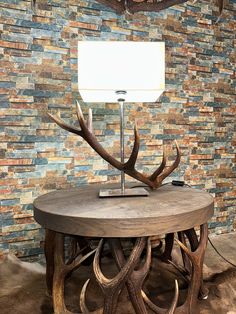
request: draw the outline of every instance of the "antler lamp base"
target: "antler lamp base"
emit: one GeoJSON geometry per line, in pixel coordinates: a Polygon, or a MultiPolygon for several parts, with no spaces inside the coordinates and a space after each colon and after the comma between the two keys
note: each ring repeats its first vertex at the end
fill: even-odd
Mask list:
{"type": "MultiPolygon", "coordinates": [[[[125,174],[141,182],[145,185],[154,190],[161,187],[163,180],[171,174],[179,165],[181,156],[179,146],[175,140],[177,155],[173,163],[168,167],[166,167],[166,158],[165,151],[163,151],[163,156],[162,161],[160,165],[151,175],[147,175],[140,172],[135,168],[135,166],[138,154],[140,142],[139,134],[136,125],[134,127],[134,143],[132,151],[130,156],[127,161],[120,161],[116,159],[106,151],[96,138],[93,131],[92,120],[92,112],[89,108],[88,117],[88,121],[85,120],[79,103],[77,103],[77,115],[80,126],[80,128],[67,124],[59,117],[54,116],[48,113],[49,117],[55,122],[62,128],[81,137],[105,160],[115,168],[121,171],[121,185],[117,192],[112,193],[108,192],[105,197],[116,195],[117,196],[147,196],[148,192],[142,189],[140,194],[140,189],[135,192],[126,191],[125,186],[125,174]]],[[[122,149],[121,160],[123,160],[123,141],[121,147],[122,149]]],[[[123,128],[120,129],[123,134],[123,128]]],[[[123,135],[121,134],[121,139],[123,138],[123,135]]]]}

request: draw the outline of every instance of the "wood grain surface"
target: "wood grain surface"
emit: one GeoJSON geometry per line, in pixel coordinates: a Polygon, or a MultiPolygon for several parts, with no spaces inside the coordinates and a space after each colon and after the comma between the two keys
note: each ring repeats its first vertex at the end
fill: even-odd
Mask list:
{"type": "Polygon", "coordinates": [[[147,197],[119,198],[110,198],[100,199],[98,195],[100,188],[110,188],[110,185],[96,185],[64,190],[60,190],[46,194],[37,198],[34,202],[34,216],[37,222],[45,228],[63,233],[94,237],[138,237],[170,233],[189,229],[207,222],[213,215],[214,204],[213,197],[207,192],[186,187],[179,187],[171,185],[166,185],[154,191],[148,189],[151,195],[147,197]]]}

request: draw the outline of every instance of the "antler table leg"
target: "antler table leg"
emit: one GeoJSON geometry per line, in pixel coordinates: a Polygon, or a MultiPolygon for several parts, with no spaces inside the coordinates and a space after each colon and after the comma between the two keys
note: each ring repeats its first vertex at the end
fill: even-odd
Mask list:
{"type": "Polygon", "coordinates": [[[59,233],[56,233],[55,238],[55,247],[54,262],[55,270],[54,268],[53,285],[53,303],[54,313],[57,314],[64,314],[71,313],[66,310],[66,308],[64,300],[64,284],[66,275],[64,267],[64,235],[59,233]]]}
{"type": "MultiPolygon", "coordinates": [[[[142,294],[142,288],[144,280],[148,273],[150,267],[151,261],[151,244],[150,239],[142,238],[142,241],[140,249],[144,250],[144,249],[147,242],[147,248],[146,259],[143,266],[137,269],[137,265],[136,265],[135,269],[130,275],[127,279],[126,284],[130,299],[135,310],[135,313],[140,314],[146,314],[147,312],[143,299],[142,294]]],[[[114,258],[119,269],[122,269],[126,262],[126,259],[119,239],[110,239],[109,244],[113,254],[114,258]]]]}
{"type": "MultiPolygon", "coordinates": [[[[151,244],[150,239],[144,238],[147,243],[146,245],[147,249],[145,261],[141,267],[138,267],[138,261],[135,268],[127,279],[126,284],[129,295],[131,301],[136,314],[146,314],[148,313],[145,305],[144,300],[155,313],[173,314],[176,308],[178,299],[178,285],[177,280],[175,284],[176,289],[174,298],[169,308],[170,309],[162,309],[153,304],[142,290],[143,283],[147,275],[150,268],[151,262],[151,244]]],[[[119,269],[122,268],[126,261],[121,245],[120,240],[116,239],[111,239],[109,243],[113,253],[114,258],[119,269]]]]}
{"type": "MultiPolygon", "coordinates": [[[[142,252],[145,246],[146,238],[137,238],[136,242],[132,251],[128,259],[125,263],[120,266],[122,266],[119,273],[112,279],[108,279],[102,274],[101,269],[99,265],[100,254],[102,249],[103,244],[103,240],[100,241],[97,252],[96,252],[94,260],[94,272],[97,280],[104,294],[104,305],[103,314],[111,314],[115,313],[116,308],[119,295],[126,282],[130,276],[133,272],[140,258],[142,252]]],[[[115,254],[114,256],[121,255],[121,251],[122,249],[116,239],[111,239],[109,242],[115,254]]]]}
{"type": "MultiPolygon", "coordinates": [[[[199,244],[198,238],[195,230],[194,231],[194,228],[187,230],[184,232],[186,235],[189,241],[190,245],[192,251],[194,251],[198,248],[199,244]]],[[[199,293],[199,298],[202,299],[206,299],[208,297],[209,291],[205,286],[204,288],[203,278],[201,281],[201,285],[199,293]]]]}
{"type": "Polygon", "coordinates": [[[56,232],[54,234],[54,263],[53,286],[52,292],[53,300],[54,314],[72,314],[72,312],[68,311],[65,304],[64,297],[64,290],[65,280],[68,274],[75,270],[88,258],[93,254],[94,254],[96,250],[91,251],[82,257],[78,258],[79,254],[76,254],[74,260],[70,257],[69,261],[65,262],[64,241],[64,234],[56,232]]]}
{"type": "Polygon", "coordinates": [[[179,240],[175,239],[180,246],[184,261],[184,265],[189,268],[189,274],[187,277],[189,284],[187,295],[187,297],[184,304],[178,307],[177,308],[178,294],[178,285],[176,281],[176,289],[175,296],[173,300],[171,308],[167,310],[160,308],[156,305],[148,298],[144,292],[142,292],[144,299],[146,303],[155,313],[160,314],[165,313],[186,314],[190,314],[199,313],[198,302],[198,296],[204,293],[208,294],[208,290],[204,290],[203,283],[202,274],[203,266],[203,262],[208,239],[208,227],[207,223],[200,226],[200,240],[198,240],[195,230],[193,228],[185,231],[178,232],[179,240]],[[190,243],[191,251],[187,246],[185,235],[186,235],[190,243]]]}
{"type": "Polygon", "coordinates": [[[174,240],[174,233],[170,233],[165,236],[165,248],[163,253],[160,258],[161,258],[162,261],[166,262],[171,260],[172,259],[171,257],[171,253],[173,248],[174,240]]]}
{"type": "MultiPolygon", "coordinates": [[[[86,247],[78,252],[76,242],[75,241],[69,259],[65,260],[64,243],[64,235],[47,229],[46,236],[45,250],[47,262],[47,282],[49,291],[52,291],[54,311],[55,314],[73,314],[66,307],[64,299],[64,290],[65,280],[69,274],[79,267],[85,260],[95,253],[93,265],[95,276],[104,294],[104,301],[103,314],[114,314],[116,309],[119,296],[125,284],[126,284],[131,301],[136,314],[148,314],[145,303],[157,314],[189,314],[198,313],[198,298],[199,292],[202,286],[202,272],[204,255],[208,238],[208,227],[206,223],[200,226],[200,238],[199,242],[194,229],[184,231],[178,234],[181,241],[175,239],[183,252],[185,257],[189,259],[191,268],[189,271],[189,284],[186,301],[183,305],[177,307],[178,295],[178,282],[175,283],[175,295],[169,309],[160,308],[151,301],[142,290],[143,283],[148,273],[151,262],[151,242],[147,237],[137,238],[131,253],[127,259],[125,255],[119,238],[115,238],[107,239],[116,263],[120,271],[114,278],[109,279],[104,276],[101,270],[100,263],[100,259],[104,241],[103,238],[99,243],[98,248],[81,257],[81,253],[86,249],[86,247]],[[146,246],[146,255],[145,260],[140,267],[140,257],[146,246]],[[185,236],[188,238],[191,249],[187,247],[185,236]]],[[[81,308],[83,313],[101,313],[101,309],[91,312],[86,308],[85,299],[86,288],[89,281],[87,281],[84,286],[81,293],[81,308]]],[[[172,245],[172,234],[169,239],[172,245]]],[[[171,244],[166,250],[171,248],[171,244]]]]}
{"type": "Polygon", "coordinates": [[[198,297],[200,289],[202,282],[202,276],[203,262],[208,239],[208,227],[207,223],[200,226],[200,238],[198,246],[194,251],[189,250],[181,241],[175,239],[178,244],[182,250],[186,253],[191,262],[191,278],[185,303],[177,309],[176,313],[186,314],[199,313],[198,306],[198,297]]]}
{"type": "Polygon", "coordinates": [[[44,249],[46,261],[46,277],[47,291],[48,295],[52,295],[53,276],[54,270],[54,248],[55,232],[51,230],[47,229],[45,231],[45,240],[44,249]]]}
{"type": "MultiPolygon", "coordinates": [[[[186,270],[186,274],[189,275],[190,275],[191,271],[191,264],[189,259],[187,255],[183,249],[181,247],[181,252],[183,263],[184,269],[186,270]]],[[[179,241],[183,243],[186,247],[187,246],[187,242],[186,240],[185,233],[184,231],[180,231],[179,233],[178,231],[178,237],[179,241]]],[[[191,250],[194,251],[195,249],[193,250],[191,245],[191,250]]],[[[198,247],[198,243],[197,241],[197,245],[198,247]]]]}

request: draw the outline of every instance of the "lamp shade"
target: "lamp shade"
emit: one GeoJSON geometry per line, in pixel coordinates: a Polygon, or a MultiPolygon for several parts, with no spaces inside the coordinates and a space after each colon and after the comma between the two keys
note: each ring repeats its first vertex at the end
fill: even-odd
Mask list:
{"type": "Polygon", "coordinates": [[[116,93],[118,91],[126,91],[125,102],[155,102],[165,89],[165,42],[142,42],[86,41],[80,41],[78,44],[78,87],[81,96],[85,102],[116,102],[119,97],[116,93]]]}

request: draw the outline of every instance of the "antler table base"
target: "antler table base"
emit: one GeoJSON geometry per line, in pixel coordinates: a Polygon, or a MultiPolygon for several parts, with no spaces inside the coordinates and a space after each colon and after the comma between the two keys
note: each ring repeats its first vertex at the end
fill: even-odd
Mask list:
{"type": "Polygon", "coordinates": [[[90,279],[85,282],[80,294],[80,306],[82,313],[113,314],[117,312],[121,291],[126,287],[135,314],[145,314],[149,313],[166,314],[174,313],[185,314],[199,313],[198,304],[198,299],[207,297],[207,292],[203,287],[202,270],[205,250],[207,245],[208,233],[207,221],[213,214],[213,199],[208,193],[181,187],[165,186],[154,192],[150,191],[150,195],[148,203],[142,199],[122,199],[108,199],[98,200],[95,192],[99,190],[100,186],[93,186],[84,188],[53,192],[38,198],[34,203],[36,220],[46,228],[45,251],[47,266],[47,271],[46,275],[48,291],[53,297],[54,314],[67,314],[72,313],[66,307],[64,299],[65,281],[71,273],[89,260],[93,259],[93,271],[97,282],[103,293],[104,299],[103,308],[92,311],[86,306],[87,289],[90,279]],[[167,309],[161,308],[149,299],[149,291],[143,291],[143,286],[150,269],[152,251],[150,235],[161,234],[166,234],[164,253],[159,258],[174,264],[171,260],[171,252],[175,242],[181,249],[183,260],[183,266],[174,265],[184,274],[188,287],[187,295],[184,303],[178,305],[179,291],[177,280],[175,284],[175,293],[173,292],[172,302],[166,306],[167,309]],[[107,278],[102,271],[101,264],[104,247],[110,250],[119,272],[112,278],[107,278]],[[100,238],[98,245],[93,249],[89,249],[85,239],[80,236],[100,238]],[[130,255],[122,246],[124,236],[126,238],[133,237],[130,255]],[[65,255],[65,235],[70,236],[70,251],[65,255]],[[93,210],[92,202],[86,202],[86,195],[96,203],[97,210],[93,210]],[[200,236],[198,240],[194,227],[200,224],[200,236]],[[156,233],[152,231],[155,223],[156,233]],[[163,218],[166,222],[163,227],[163,218]]]}

